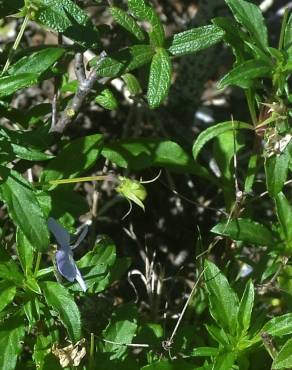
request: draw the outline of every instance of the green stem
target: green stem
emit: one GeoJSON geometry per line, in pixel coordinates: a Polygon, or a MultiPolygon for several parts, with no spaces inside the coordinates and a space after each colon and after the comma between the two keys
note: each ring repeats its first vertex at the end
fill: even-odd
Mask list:
{"type": "Polygon", "coordinates": [[[94,335],[95,334],[91,333],[90,338],[90,343],[89,360],[89,370],[93,370],[94,366],[94,335]]]}
{"type": "Polygon", "coordinates": [[[10,65],[12,59],[15,52],[18,47],[24,33],[29,20],[29,13],[27,13],[22,24],[19,32],[17,36],[10,52],[8,56],[8,58],[2,72],[2,75],[7,71],[10,65]]]}
{"type": "Polygon", "coordinates": [[[245,93],[249,110],[254,128],[257,124],[257,116],[255,108],[254,99],[251,89],[247,89],[249,90],[245,90],[245,93]]]}
{"type": "Polygon", "coordinates": [[[33,185],[36,186],[55,185],[67,184],[74,183],[84,182],[97,181],[102,181],[104,180],[113,181],[115,180],[115,176],[111,175],[99,175],[97,176],[80,177],[76,178],[70,178],[55,180],[50,180],[46,182],[34,182],[33,185]]]}
{"type": "Polygon", "coordinates": [[[90,176],[86,177],[72,178],[56,180],[51,180],[47,182],[51,185],[55,185],[73,183],[82,182],[95,181],[110,180],[114,177],[107,175],[101,175],[97,176],[90,176]]]}
{"type": "Polygon", "coordinates": [[[281,27],[281,31],[279,41],[278,49],[281,50],[282,50],[283,47],[285,34],[287,22],[288,18],[289,10],[290,9],[286,8],[284,13],[281,27]]]}
{"type": "Polygon", "coordinates": [[[34,276],[36,276],[39,270],[41,260],[42,256],[42,253],[38,252],[37,254],[37,258],[35,267],[34,276]]]}

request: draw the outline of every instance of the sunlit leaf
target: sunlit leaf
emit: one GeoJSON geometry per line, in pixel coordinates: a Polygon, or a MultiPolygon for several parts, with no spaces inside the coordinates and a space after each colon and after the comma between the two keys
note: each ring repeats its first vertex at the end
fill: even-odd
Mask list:
{"type": "Polygon", "coordinates": [[[78,341],[81,337],[81,321],[79,309],[70,293],[69,294],[68,290],[58,283],[50,281],[42,282],[41,281],[40,286],[43,292],[48,305],[52,307],[58,314],[62,322],[66,328],[70,337],[72,341],[78,341]]]}
{"type": "Polygon", "coordinates": [[[203,49],[206,49],[222,40],[224,33],[220,27],[210,25],[209,26],[205,26],[188,30],[180,33],[175,34],[171,39],[171,44],[168,50],[172,55],[183,55],[188,54],[195,53],[203,49]]]}
{"type": "Polygon", "coordinates": [[[152,59],[150,70],[148,85],[147,98],[150,108],[153,109],[159,107],[166,97],[168,93],[170,86],[171,80],[172,66],[170,58],[168,52],[164,49],[159,49],[152,59]]]}
{"type": "Polygon", "coordinates": [[[269,229],[263,225],[257,222],[244,218],[239,218],[220,222],[210,230],[217,234],[226,236],[234,240],[242,241],[251,244],[270,246],[274,246],[274,239],[273,235],[269,229]]]}

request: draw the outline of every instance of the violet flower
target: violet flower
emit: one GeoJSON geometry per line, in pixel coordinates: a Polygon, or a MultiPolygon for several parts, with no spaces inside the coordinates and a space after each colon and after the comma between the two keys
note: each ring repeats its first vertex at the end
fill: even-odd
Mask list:
{"type": "Polygon", "coordinates": [[[80,272],[75,263],[72,250],[78,246],[86,236],[88,229],[86,225],[81,232],[77,237],[76,242],[72,245],[70,245],[70,235],[66,229],[54,219],[50,217],[48,220],[48,227],[54,236],[58,244],[58,248],[55,256],[56,260],[57,267],[60,274],[65,277],[68,281],[72,282],[75,280],[77,281],[84,292],[88,289],[87,288],[85,281],[84,281],[80,272]]]}

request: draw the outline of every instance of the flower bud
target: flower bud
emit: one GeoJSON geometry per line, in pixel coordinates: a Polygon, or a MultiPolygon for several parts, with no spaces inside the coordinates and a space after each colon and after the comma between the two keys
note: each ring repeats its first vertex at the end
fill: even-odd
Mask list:
{"type": "Polygon", "coordinates": [[[147,194],[145,187],[138,181],[123,177],[119,177],[119,181],[120,181],[119,185],[114,189],[124,197],[130,201],[132,201],[139,206],[144,210],[144,206],[143,202],[146,198],[147,194]]]}

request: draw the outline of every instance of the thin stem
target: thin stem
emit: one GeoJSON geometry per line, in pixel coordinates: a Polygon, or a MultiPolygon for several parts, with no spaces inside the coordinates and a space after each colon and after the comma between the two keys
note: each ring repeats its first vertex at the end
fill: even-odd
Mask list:
{"type": "Polygon", "coordinates": [[[9,67],[15,51],[16,51],[22,38],[29,20],[29,13],[27,13],[22,24],[19,32],[17,36],[10,52],[7,60],[2,72],[2,75],[7,71],[9,67]]]}
{"type": "Polygon", "coordinates": [[[281,50],[282,50],[283,47],[285,34],[286,28],[288,17],[289,12],[289,8],[287,7],[284,12],[281,28],[281,31],[279,41],[278,49],[281,50]]]}
{"type": "Polygon", "coordinates": [[[103,340],[102,338],[103,342],[116,345],[129,347],[140,348],[149,348],[150,346],[149,344],[145,344],[131,343],[125,343],[112,341],[104,339],[103,340]]]}
{"type": "Polygon", "coordinates": [[[71,178],[56,180],[52,180],[48,181],[49,184],[54,185],[64,184],[82,182],[93,181],[112,180],[113,178],[113,176],[107,175],[101,175],[97,176],[82,177],[76,178],[71,178]]]}
{"type": "Polygon", "coordinates": [[[252,96],[252,92],[251,89],[247,89],[249,90],[245,90],[245,93],[249,110],[251,117],[253,125],[256,126],[257,124],[257,116],[254,103],[254,100],[252,96]]]}
{"type": "Polygon", "coordinates": [[[189,304],[194,294],[201,279],[205,271],[205,268],[199,275],[186,302],[180,314],[174,329],[168,341],[170,344],[171,345],[173,343],[174,337],[178,329],[182,319],[189,304]]]}
{"type": "Polygon", "coordinates": [[[36,276],[39,270],[41,260],[42,256],[42,253],[38,252],[37,254],[37,258],[35,267],[34,276],[36,276]]]}
{"type": "Polygon", "coordinates": [[[92,332],[90,335],[90,341],[89,358],[89,370],[93,370],[94,366],[94,335],[92,332]]]}
{"type": "Polygon", "coordinates": [[[37,182],[33,183],[34,186],[53,185],[57,185],[66,184],[83,182],[96,181],[102,181],[104,180],[113,181],[115,180],[115,176],[111,175],[99,175],[97,176],[80,177],[76,178],[70,178],[55,180],[51,180],[47,182],[37,182]]]}

